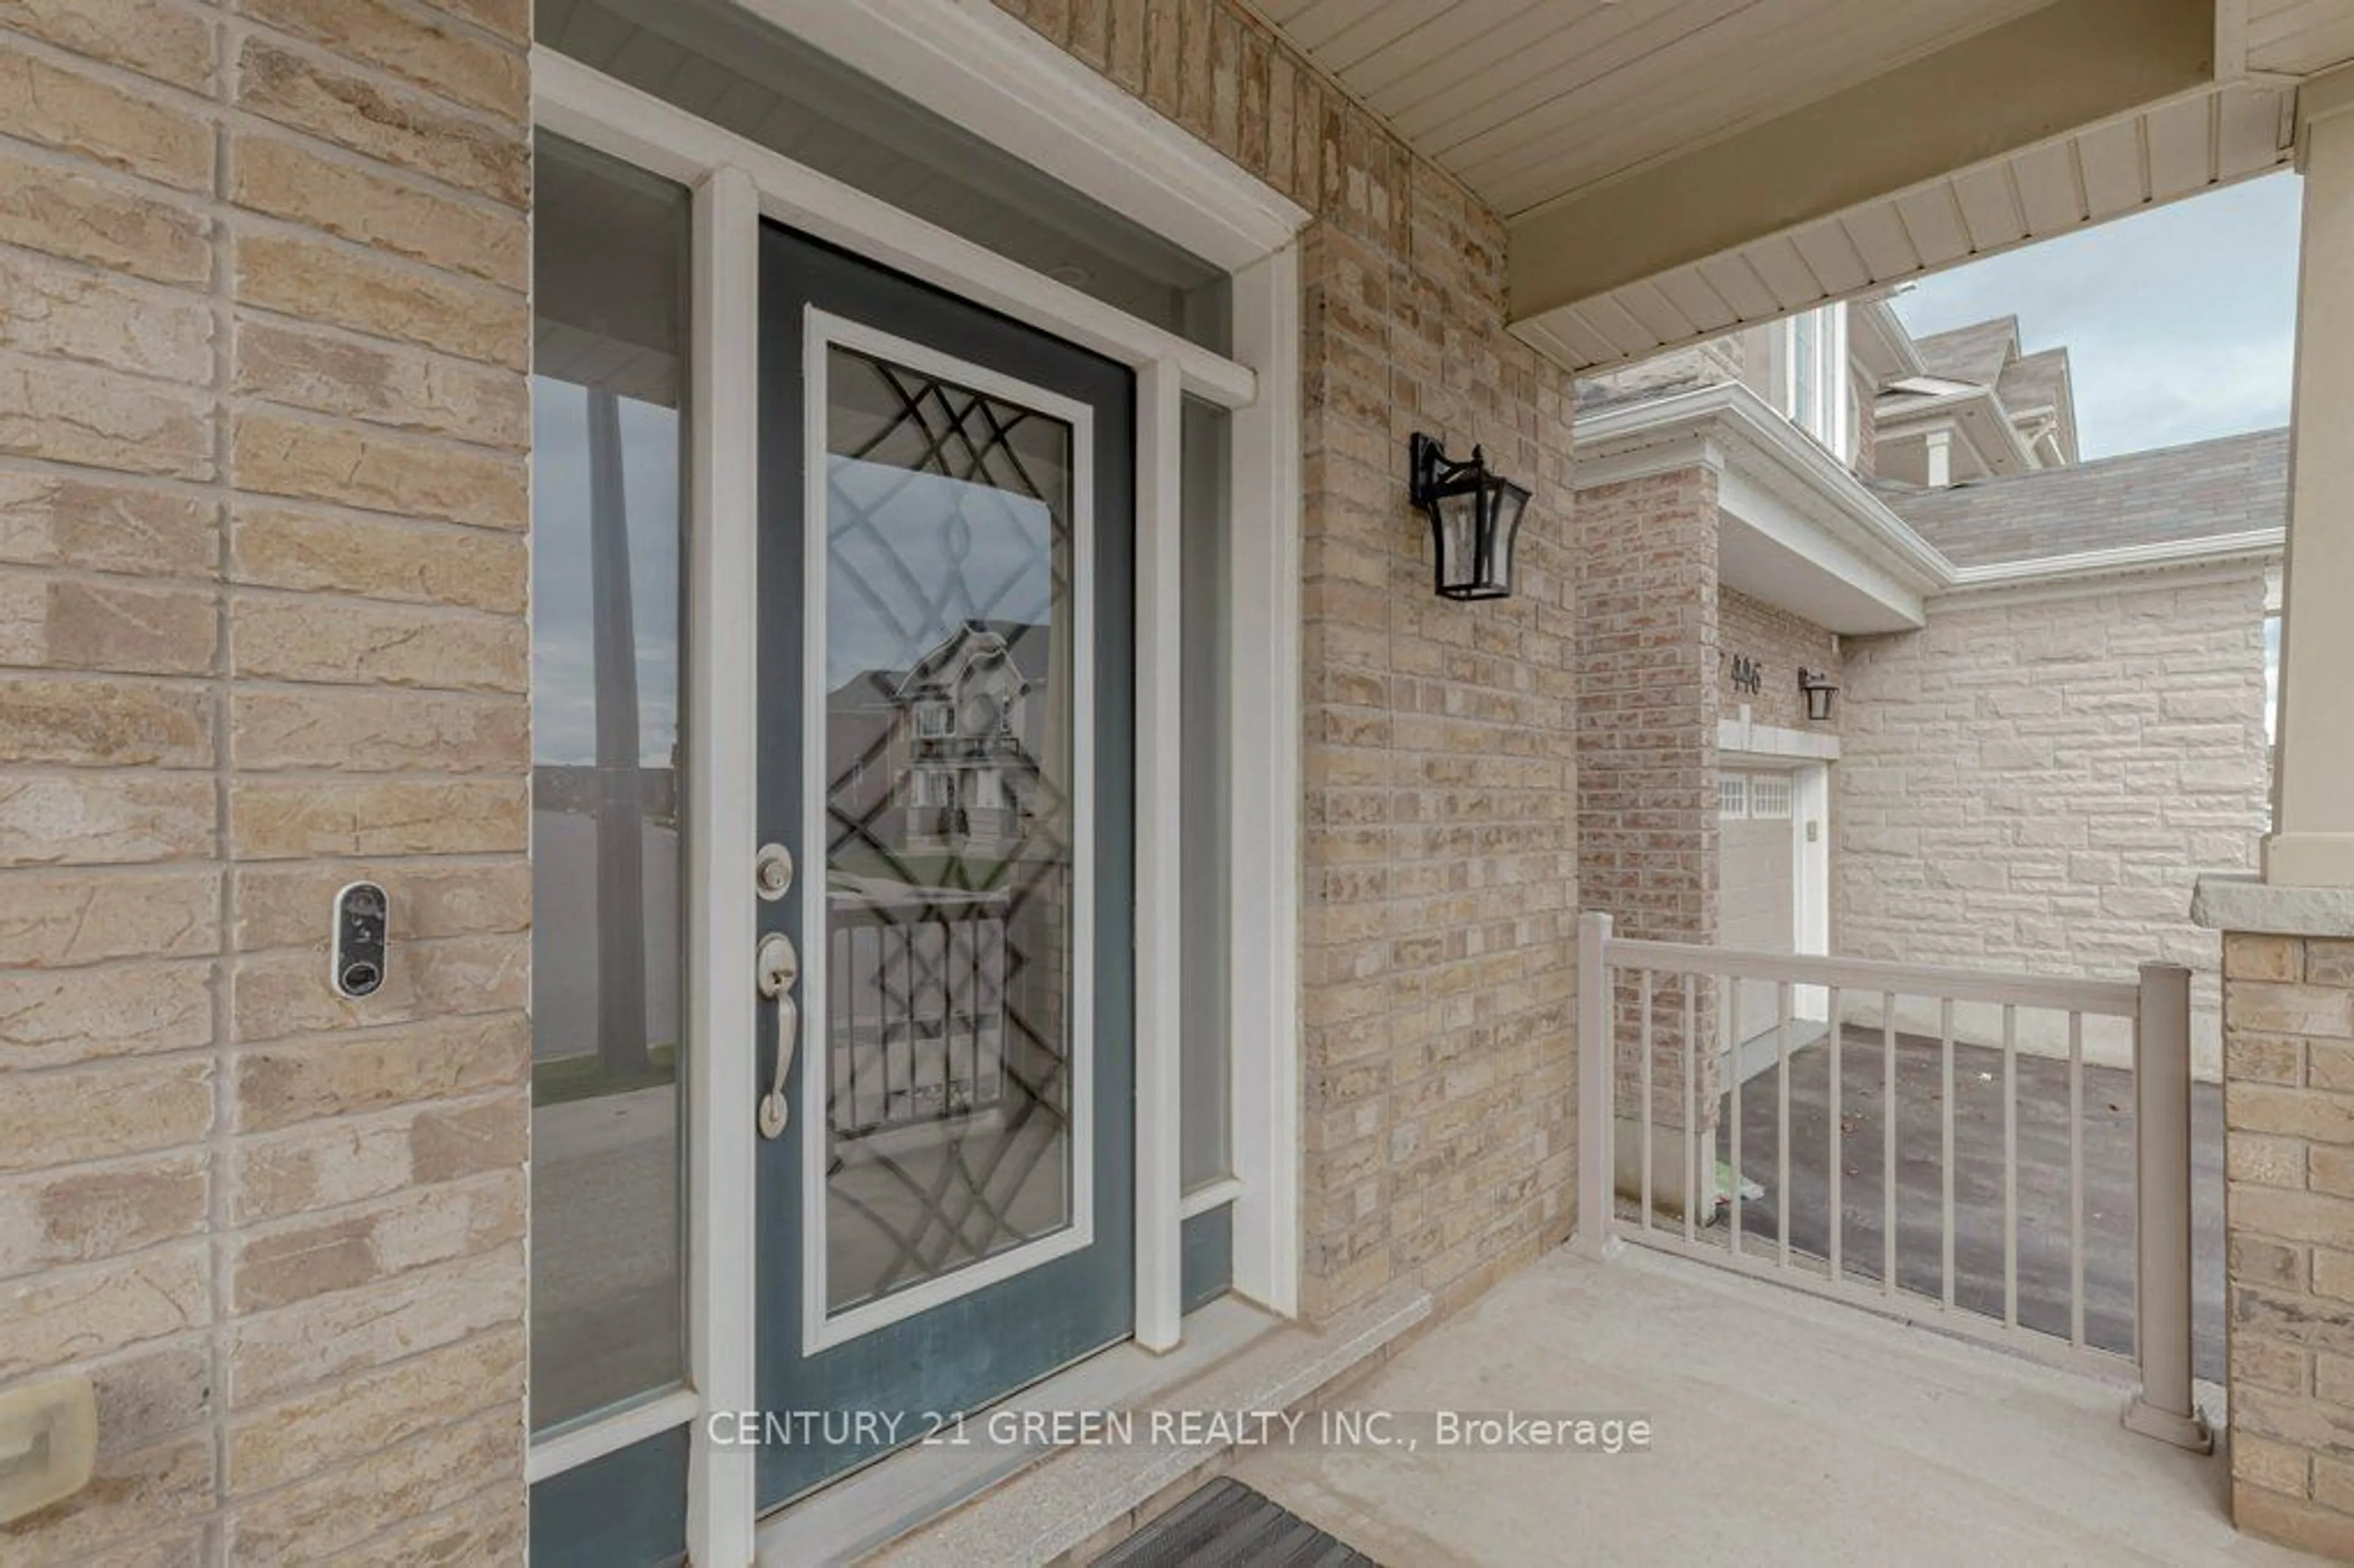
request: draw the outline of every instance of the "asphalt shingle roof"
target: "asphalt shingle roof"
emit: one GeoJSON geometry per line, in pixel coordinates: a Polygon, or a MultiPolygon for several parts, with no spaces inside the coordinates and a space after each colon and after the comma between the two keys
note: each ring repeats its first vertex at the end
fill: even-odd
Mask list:
{"type": "Polygon", "coordinates": [[[1958,567],[2035,559],[2132,546],[2184,542],[2285,525],[2287,509],[2287,432],[2277,429],[1930,491],[1881,482],[1872,487],[1894,512],[1958,567]]]}

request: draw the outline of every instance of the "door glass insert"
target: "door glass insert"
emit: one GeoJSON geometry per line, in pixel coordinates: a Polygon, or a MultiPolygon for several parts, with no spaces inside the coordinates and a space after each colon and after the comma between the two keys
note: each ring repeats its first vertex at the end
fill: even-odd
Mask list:
{"type": "Polygon", "coordinates": [[[824,348],[823,765],[825,1034],[809,1097],[822,1111],[822,1303],[829,1316],[927,1284],[1078,1224],[1084,1146],[1072,1113],[1086,1102],[1076,940],[1082,816],[1075,725],[1080,713],[1074,509],[1084,439],[1070,418],[836,343],[824,348]]]}

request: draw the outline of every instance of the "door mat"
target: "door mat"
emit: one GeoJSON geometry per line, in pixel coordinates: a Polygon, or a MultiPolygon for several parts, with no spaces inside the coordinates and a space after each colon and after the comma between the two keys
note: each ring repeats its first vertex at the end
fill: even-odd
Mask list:
{"type": "Polygon", "coordinates": [[[1381,1568],[1378,1563],[1236,1480],[1222,1477],[1204,1485],[1096,1563],[1095,1568],[1381,1568]]]}

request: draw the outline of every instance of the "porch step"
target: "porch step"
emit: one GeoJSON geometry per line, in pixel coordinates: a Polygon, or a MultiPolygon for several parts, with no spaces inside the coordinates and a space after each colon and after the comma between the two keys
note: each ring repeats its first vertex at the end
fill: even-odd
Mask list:
{"type": "MultiPolygon", "coordinates": [[[[1044,1564],[1080,1561],[1088,1551],[1113,1544],[1174,1499],[1230,1451],[1224,1441],[1158,1444],[1136,1444],[1057,1449],[936,1522],[880,1549],[864,1562],[898,1568],[970,1568],[975,1563],[1044,1564]]],[[[1313,1330],[1288,1325],[1266,1334],[1214,1368],[1138,1404],[1140,1412],[1269,1412],[1302,1405],[1364,1365],[1431,1315],[1431,1298],[1420,1288],[1400,1284],[1313,1330]]]]}
{"type": "Polygon", "coordinates": [[[1223,1477],[1208,1482],[1097,1563],[1094,1568],[1382,1568],[1374,1561],[1235,1479],[1223,1477]]]}

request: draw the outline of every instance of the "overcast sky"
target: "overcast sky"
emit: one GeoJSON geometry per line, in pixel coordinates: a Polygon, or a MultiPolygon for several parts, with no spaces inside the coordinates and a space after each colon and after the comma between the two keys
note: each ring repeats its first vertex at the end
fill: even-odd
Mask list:
{"type": "Polygon", "coordinates": [[[2064,344],[2069,350],[2083,457],[2111,456],[2286,424],[2291,384],[2300,181],[2280,174],[1979,261],[1924,280],[1894,300],[1895,311],[1916,337],[2008,313],[2020,317],[2024,352],[2064,344]]]}

